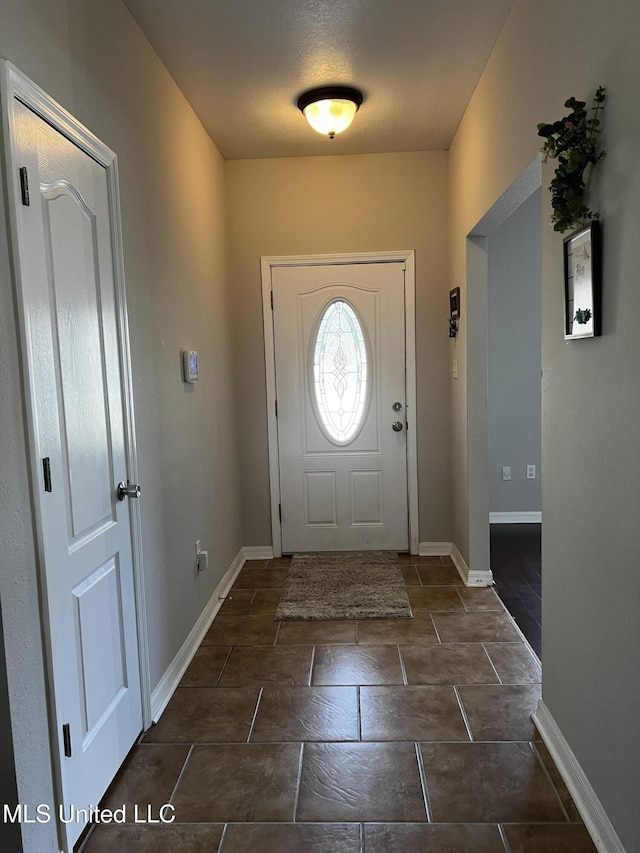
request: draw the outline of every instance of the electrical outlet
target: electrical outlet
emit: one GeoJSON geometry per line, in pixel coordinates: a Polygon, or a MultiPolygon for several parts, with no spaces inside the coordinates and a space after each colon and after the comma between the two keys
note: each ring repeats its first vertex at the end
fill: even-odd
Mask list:
{"type": "Polygon", "coordinates": [[[512,475],[511,466],[502,466],[502,480],[505,481],[511,481],[512,477],[512,475]]]}
{"type": "Polygon", "coordinates": [[[529,479],[535,479],[536,477],[536,468],[535,464],[528,464],[526,467],[526,478],[529,479]]]}

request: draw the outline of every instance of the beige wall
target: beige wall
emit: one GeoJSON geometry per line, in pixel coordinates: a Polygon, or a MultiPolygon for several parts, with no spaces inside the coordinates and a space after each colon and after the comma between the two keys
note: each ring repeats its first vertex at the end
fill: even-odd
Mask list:
{"type": "MultiPolygon", "coordinates": [[[[629,34],[640,32],[640,8],[635,0],[539,2],[518,1],[494,50],[450,150],[451,198],[450,257],[452,280],[466,282],[467,234],[535,157],[540,145],[535,124],[559,118],[569,95],[589,100],[599,83],[607,86],[604,145],[608,153],[593,178],[590,203],[601,210],[604,233],[604,292],[603,337],[565,344],[562,334],[562,242],[548,224],[550,164],[543,170],[542,277],[543,446],[542,467],[543,547],[543,698],[600,799],[628,852],[640,850],[637,792],[640,788],[640,735],[637,724],[640,690],[638,672],[640,577],[638,570],[640,499],[639,398],[637,392],[640,363],[636,319],[640,312],[639,264],[640,178],[636,153],[640,136],[640,114],[636,94],[640,57],[629,34]]],[[[465,455],[468,441],[465,383],[452,383],[454,457],[454,540],[467,555],[468,505],[465,455]]],[[[458,343],[458,355],[464,363],[464,339],[458,343]]]]}
{"type": "Polygon", "coordinates": [[[443,152],[232,161],[227,162],[231,257],[234,297],[234,332],[238,366],[239,408],[238,432],[241,438],[244,536],[245,545],[271,544],[267,442],[265,374],[260,269],[260,256],[416,249],[419,496],[421,541],[450,541],[449,428],[447,385],[447,343],[448,285],[446,249],[447,155],[443,152]]]}
{"type": "MultiPolygon", "coordinates": [[[[0,54],[12,61],[117,152],[120,172],[125,268],[129,306],[140,475],[143,492],[141,504],[152,688],[156,687],[242,544],[236,453],[231,327],[228,288],[224,161],[120,0],[3,0],[0,31],[0,54]],[[200,350],[201,382],[188,389],[181,380],[180,349],[200,350]],[[194,542],[197,537],[210,552],[210,572],[197,576],[194,563],[194,542]]],[[[0,491],[0,596],[3,612],[9,695],[20,801],[34,804],[52,802],[41,636],[12,285],[4,223],[0,222],[0,491]]],[[[44,853],[58,849],[53,825],[24,826],[25,847],[44,853]]]]}

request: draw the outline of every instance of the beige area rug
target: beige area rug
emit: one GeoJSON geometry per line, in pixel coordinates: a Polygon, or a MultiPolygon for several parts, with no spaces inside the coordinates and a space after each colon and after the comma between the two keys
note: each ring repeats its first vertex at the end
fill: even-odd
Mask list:
{"type": "Polygon", "coordinates": [[[368,552],[338,552],[315,554],[294,554],[283,592],[275,614],[275,620],[319,620],[409,618],[413,616],[396,552],[372,551],[368,552]]]}

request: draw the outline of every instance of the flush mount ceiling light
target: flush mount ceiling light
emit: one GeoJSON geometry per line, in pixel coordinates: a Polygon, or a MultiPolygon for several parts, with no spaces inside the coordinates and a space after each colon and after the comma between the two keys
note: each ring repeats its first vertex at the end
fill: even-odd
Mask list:
{"type": "Polygon", "coordinates": [[[314,130],[333,139],[336,134],[341,132],[350,126],[357,111],[363,101],[363,96],[361,92],[354,88],[338,86],[313,89],[301,95],[298,100],[298,107],[314,130]]]}

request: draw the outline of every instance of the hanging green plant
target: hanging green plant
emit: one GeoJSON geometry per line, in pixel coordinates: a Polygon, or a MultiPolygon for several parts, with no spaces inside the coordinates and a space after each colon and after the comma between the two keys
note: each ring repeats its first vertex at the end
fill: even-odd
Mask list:
{"type": "Polygon", "coordinates": [[[598,213],[589,209],[584,200],[585,185],[584,174],[588,164],[595,164],[606,155],[599,146],[600,121],[598,116],[605,98],[605,89],[601,86],[596,91],[592,109],[593,117],[589,118],[586,103],[571,97],[564,103],[571,111],[568,115],[551,124],[541,123],[537,125],[538,135],[544,138],[545,142],[541,150],[546,160],[551,156],[559,162],[550,185],[553,213],[551,219],[555,230],[562,233],[598,217],[598,213]]]}

